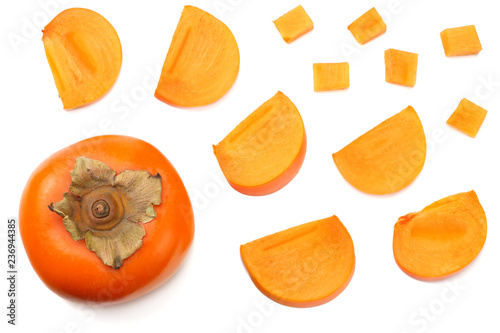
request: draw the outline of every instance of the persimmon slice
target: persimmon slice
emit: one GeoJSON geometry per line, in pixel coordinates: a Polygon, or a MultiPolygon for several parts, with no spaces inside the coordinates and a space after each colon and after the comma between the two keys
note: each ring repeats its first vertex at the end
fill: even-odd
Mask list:
{"type": "Polygon", "coordinates": [[[307,223],[261,238],[241,246],[240,251],[243,262],[252,280],[258,289],[269,298],[281,304],[296,307],[309,307],[323,304],[335,298],[347,287],[353,275],[355,266],[355,259],[354,246],[350,235],[346,228],[336,216],[307,223]]]}
{"type": "Polygon", "coordinates": [[[403,271],[412,277],[423,280],[433,280],[442,279],[450,276],[464,268],[476,258],[485,243],[487,231],[487,223],[485,213],[474,190],[449,196],[433,203],[417,213],[413,213],[400,217],[394,228],[393,249],[396,262],[403,271]]]}
{"type": "Polygon", "coordinates": [[[408,106],[405,110],[386,120],[371,130],[361,136],[333,155],[334,161],[343,177],[353,186],[363,192],[373,194],[386,194],[398,191],[410,184],[418,175],[423,167],[426,155],[426,141],[424,131],[418,115],[412,107],[408,106]]]}
{"type": "Polygon", "coordinates": [[[306,135],[304,125],[300,113],[290,99],[279,91],[275,96],[263,104],[245,119],[222,140],[219,144],[214,146],[214,153],[225,176],[231,186],[239,192],[250,195],[264,195],[272,193],[280,189],[293,179],[298,172],[304,160],[306,149],[306,135]]]}
{"type": "Polygon", "coordinates": [[[160,79],[154,97],[164,102],[175,106],[190,107],[203,106],[214,102],[221,98],[231,87],[235,81],[239,70],[240,59],[238,46],[232,33],[226,25],[210,14],[196,7],[190,6],[185,6],[180,18],[164,63],[160,79]]]}
{"type": "Polygon", "coordinates": [[[120,41],[117,33],[111,24],[99,14],[91,10],[82,8],[71,8],[60,13],[44,28],[42,39],[47,57],[64,109],[68,110],[82,106],[92,102],[104,95],[114,84],[120,72],[122,60],[122,51],[120,41]]]}

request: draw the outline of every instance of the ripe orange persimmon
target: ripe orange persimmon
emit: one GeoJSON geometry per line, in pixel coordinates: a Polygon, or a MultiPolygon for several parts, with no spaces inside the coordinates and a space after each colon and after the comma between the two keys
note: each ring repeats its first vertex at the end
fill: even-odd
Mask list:
{"type": "Polygon", "coordinates": [[[139,296],[156,288],[176,272],[189,250],[194,234],[194,221],[191,203],[182,181],[175,169],[163,154],[152,145],[136,138],[115,135],[90,138],[67,147],[49,157],[34,171],[27,183],[21,199],[19,216],[20,230],[23,243],[32,266],[43,282],[59,296],[70,299],[97,302],[122,302],[139,296]]]}

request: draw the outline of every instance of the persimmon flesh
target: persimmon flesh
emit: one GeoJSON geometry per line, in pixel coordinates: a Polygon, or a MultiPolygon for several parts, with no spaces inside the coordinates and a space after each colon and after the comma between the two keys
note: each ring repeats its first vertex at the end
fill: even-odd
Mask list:
{"type": "Polygon", "coordinates": [[[269,298],[281,304],[296,307],[309,307],[323,304],[335,298],[347,287],[353,275],[355,266],[355,256],[353,243],[350,234],[342,223],[335,215],[328,218],[307,223],[261,238],[241,246],[240,251],[243,262],[252,280],[258,289],[269,298]]]}
{"type": "Polygon", "coordinates": [[[414,109],[410,106],[399,113],[383,122],[371,130],[361,136],[333,155],[334,161],[343,177],[352,185],[359,190],[371,194],[386,194],[398,191],[410,184],[419,174],[424,165],[426,153],[426,140],[422,125],[418,116],[414,109]]]}
{"type": "Polygon", "coordinates": [[[210,14],[196,7],[190,6],[185,6],[180,18],[164,63],[160,79],[155,94],[156,98],[171,105],[185,107],[193,107],[206,105],[214,102],[221,98],[231,87],[235,81],[239,70],[240,59],[238,46],[230,29],[222,22],[210,14]]]}
{"type": "Polygon", "coordinates": [[[457,108],[447,121],[447,124],[473,138],[476,136],[487,114],[488,111],[465,98],[462,99],[457,108]]]}
{"type": "Polygon", "coordinates": [[[410,87],[414,87],[416,83],[418,59],[418,54],[394,49],[389,49],[384,52],[385,68],[385,78],[386,82],[410,87]]]}
{"type": "Polygon", "coordinates": [[[314,92],[337,90],[345,89],[349,87],[349,65],[346,61],[341,63],[313,63],[314,92]]]}
{"type": "Polygon", "coordinates": [[[214,152],[221,168],[230,185],[239,192],[250,195],[264,195],[277,191],[291,181],[298,172],[304,160],[306,149],[306,135],[304,125],[299,112],[289,98],[279,91],[275,96],[263,104],[245,119],[218,144],[214,146],[214,152]]]}
{"type": "Polygon", "coordinates": [[[372,8],[365,13],[349,25],[348,28],[358,42],[363,45],[375,38],[386,32],[387,27],[385,23],[380,15],[375,8],[372,8]]]}
{"type": "Polygon", "coordinates": [[[444,50],[446,56],[450,57],[453,56],[474,55],[479,53],[482,49],[482,48],[476,29],[474,25],[460,27],[447,29],[443,30],[440,34],[444,50]]]}
{"type": "Polygon", "coordinates": [[[69,110],[88,104],[103,96],[114,84],[119,74],[122,62],[122,51],[120,41],[117,33],[111,24],[99,14],[91,10],[82,8],[71,8],[60,13],[44,28],[42,39],[47,57],[64,109],[69,110]]]}
{"type": "Polygon", "coordinates": [[[474,191],[452,195],[442,199],[426,207],[422,211],[409,214],[400,218],[394,227],[393,248],[395,259],[401,269],[410,276],[422,280],[437,280],[451,276],[465,267],[474,260],[481,250],[486,240],[487,224],[485,213],[474,191]]]}
{"type": "Polygon", "coordinates": [[[280,33],[283,39],[286,43],[290,43],[312,30],[313,30],[314,26],[312,21],[301,5],[299,5],[293,9],[283,15],[273,22],[280,33]]]}

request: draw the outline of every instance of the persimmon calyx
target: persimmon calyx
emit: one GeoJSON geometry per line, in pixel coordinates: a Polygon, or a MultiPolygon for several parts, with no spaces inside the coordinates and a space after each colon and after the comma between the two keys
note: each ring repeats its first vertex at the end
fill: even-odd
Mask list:
{"type": "Polygon", "coordinates": [[[66,229],[75,241],[85,239],[88,249],[96,253],[103,263],[115,269],[121,268],[124,259],[130,256],[142,246],[142,238],[147,234],[141,223],[145,223],[154,219],[156,215],[153,205],[157,205],[161,203],[162,180],[159,174],[154,176],[144,170],[125,170],[118,174],[102,162],[82,156],[76,159],[75,168],[70,172],[71,176],[70,192],[64,193],[61,201],[49,204],[49,209],[62,217],[66,229]]]}

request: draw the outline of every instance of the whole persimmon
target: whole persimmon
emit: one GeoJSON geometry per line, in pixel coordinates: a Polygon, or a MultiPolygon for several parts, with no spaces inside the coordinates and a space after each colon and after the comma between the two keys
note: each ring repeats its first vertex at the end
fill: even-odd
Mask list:
{"type": "Polygon", "coordinates": [[[132,137],[111,135],[91,138],[66,147],[48,158],[32,173],[21,197],[19,217],[20,234],[30,262],[39,277],[53,292],[66,299],[114,303],[126,301],[142,295],[158,287],[177,271],[191,246],[194,234],[193,210],[182,180],[172,165],[162,153],[149,143],[132,137]]]}

